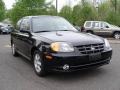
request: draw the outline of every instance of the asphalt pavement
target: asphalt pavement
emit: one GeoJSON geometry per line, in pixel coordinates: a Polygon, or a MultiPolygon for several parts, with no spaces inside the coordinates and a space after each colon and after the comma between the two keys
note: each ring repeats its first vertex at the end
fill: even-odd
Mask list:
{"type": "Polygon", "coordinates": [[[10,42],[10,36],[8,35],[0,35],[0,90],[120,90],[120,41],[118,40],[114,40],[112,41],[110,40],[111,45],[113,49],[113,56],[111,62],[111,64],[104,66],[98,69],[86,70],[77,72],[67,73],[49,73],[51,74],[43,78],[39,77],[34,73],[31,62],[30,62],[22,57],[13,57],[11,53],[10,42]]]}

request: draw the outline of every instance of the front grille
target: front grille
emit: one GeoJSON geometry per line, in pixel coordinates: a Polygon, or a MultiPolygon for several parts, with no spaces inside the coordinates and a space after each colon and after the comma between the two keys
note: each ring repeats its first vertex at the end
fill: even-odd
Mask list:
{"type": "Polygon", "coordinates": [[[104,44],[102,43],[100,44],[94,44],[84,45],[76,46],[80,52],[82,54],[86,54],[99,53],[103,51],[104,51],[104,44]]]}

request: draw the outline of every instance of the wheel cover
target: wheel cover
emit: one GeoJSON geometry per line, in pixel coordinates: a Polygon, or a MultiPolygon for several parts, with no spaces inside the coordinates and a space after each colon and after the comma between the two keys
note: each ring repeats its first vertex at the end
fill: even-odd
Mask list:
{"type": "Polygon", "coordinates": [[[41,59],[39,54],[35,54],[34,59],[34,66],[37,73],[41,72],[41,59]]]}
{"type": "Polygon", "coordinates": [[[120,39],[120,34],[115,34],[115,38],[117,39],[120,39]]]}

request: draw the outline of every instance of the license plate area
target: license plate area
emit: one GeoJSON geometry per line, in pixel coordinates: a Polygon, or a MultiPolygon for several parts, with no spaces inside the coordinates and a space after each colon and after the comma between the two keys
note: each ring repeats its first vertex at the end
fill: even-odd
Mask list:
{"type": "Polygon", "coordinates": [[[95,54],[90,54],[89,56],[89,60],[92,61],[96,61],[101,59],[101,53],[93,53],[95,54]]]}

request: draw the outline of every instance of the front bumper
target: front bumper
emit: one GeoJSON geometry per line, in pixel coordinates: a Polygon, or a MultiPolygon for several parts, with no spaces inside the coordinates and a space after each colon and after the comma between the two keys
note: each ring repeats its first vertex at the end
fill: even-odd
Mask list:
{"type": "Polygon", "coordinates": [[[48,61],[48,60],[44,58],[44,63],[46,67],[47,70],[57,71],[64,72],[68,72],[75,71],[79,70],[93,67],[97,67],[107,64],[109,64],[110,60],[112,56],[112,50],[108,50],[110,51],[105,51],[101,53],[101,58],[96,60],[90,60],[89,55],[81,55],[77,53],[60,53],[52,54],[50,55],[54,58],[53,59],[52,61],[48,61]],[[64,70],[63,67],[65,65],[69,65],[69,69],[68,70],[64,70]]]}

